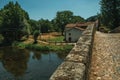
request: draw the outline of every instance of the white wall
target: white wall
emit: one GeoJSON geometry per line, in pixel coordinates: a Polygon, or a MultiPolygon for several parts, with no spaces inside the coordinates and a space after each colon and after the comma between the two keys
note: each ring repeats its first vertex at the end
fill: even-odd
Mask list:
{"type": "Polygon", "coordinates": [[[80,29],[73,28],[73,29],[66,31],[65,38],[66,36],[66,41],[69,42],[69,37],[71,37],[71,42],[75,42],[78,41],[78,40],[80,37],[83,31],[79,30],[80,29]],[[68,34],[71,33],[71,35],[68,34]]]}

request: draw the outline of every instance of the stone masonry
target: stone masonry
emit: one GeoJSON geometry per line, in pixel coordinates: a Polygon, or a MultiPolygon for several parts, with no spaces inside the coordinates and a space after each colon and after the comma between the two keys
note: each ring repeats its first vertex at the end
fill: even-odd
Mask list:
{"type": "Polygon", "coordinates": [[[93,41],[94,36],[95,32],[95,26],[96,25],[93,24],[89,25],[85,31],[84,31],[82,35],[79,39],[78,41],[74,47],[70,52],[67,57],[66,57],[64,61],[57,69],[53,74],[50,79],[51,80],[87,80],[89,75],[88,76],[90,62],[92,53],[93,41]]]}

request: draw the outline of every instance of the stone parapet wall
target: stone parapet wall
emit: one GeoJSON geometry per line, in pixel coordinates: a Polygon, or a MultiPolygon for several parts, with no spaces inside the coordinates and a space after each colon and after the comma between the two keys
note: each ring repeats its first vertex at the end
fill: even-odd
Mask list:
{"type": "Polygon", "coordinates": [[[87,80],[89,75],[90,74],[88,74],[91,61],[92,50],[94,37],[95,31],[95,24],[92,24],[88,26],[86,30],[82,33],[82,36],[81,36],[76,44],[65,59],[64,61],[57,69],[53,74],[50,79],[51,80],[87,80]]]}

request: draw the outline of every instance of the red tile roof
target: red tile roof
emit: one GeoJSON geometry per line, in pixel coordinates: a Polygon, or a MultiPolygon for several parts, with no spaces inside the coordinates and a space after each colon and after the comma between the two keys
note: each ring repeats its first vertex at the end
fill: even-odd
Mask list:
{"type": "Polygon", "coordinates": [[[77,27],[86,27],[90,24],[94,22],[87,22],[85,23],[78,23],[72,24],[74,23],[68,24],[64,27],[70,28],[77,27]]]}

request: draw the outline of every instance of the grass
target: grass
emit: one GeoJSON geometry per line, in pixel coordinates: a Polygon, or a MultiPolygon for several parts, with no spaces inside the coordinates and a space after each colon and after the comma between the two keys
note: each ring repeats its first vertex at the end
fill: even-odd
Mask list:
{"type": "Polygon", "coordinates": [[[46,41],[53,40],[51,41],[57,40],[55,39],[59,37],[60,40],[61,34],[57,32],[52,32],[50,33],[42,33],[41,37],[39,36],[38,40],[40,37],[41,40],[46,41]]]}
{"type": "MultiPolygon", "coordinates": [[[[57,45],[53,45],[45,44],[46,43],[42,44],[43,43],[31,44],[33,43],[29,41],[27,42],[15,42],[11,45],[14,47],[18,47],[22,49],[28,49],[40,51],[51,51],[64,52],[69,52],[73,47],[73,45],[59,45],[61,46],[57,45]]],[[[62,36],[57,33],[51,33],[49,34],[44,34],[42,35],[42,39],[45,39],[52,42],[63,42],[64,38],[64,36],[62,36]]],[[[31,36],[30,35],[29,40],[32,40],[34,38],[31,36]]],[[[39,38],[38,39],[39,41],[39,38]]]]}
{"type": "MultiPolygon", "coordinates": [[[[37,41],[51,42],[63,42],[64,40],[64,36],[61,36],[61,34],[57,32],[53,32],[49,33],[44,33],[40,36],[39,34],[37,41]]],[[[23,42],[25,43],[32,43],[34,41],[33,36],[34,35],[29,35],[29,38],[28,39],[23,42]]]]}
{"type": "Polygon", "coordinates": [[[28,49],[40,51],[50,51],[63,52],[69,52],[73,47],[73,45],[64,45],[60,46],[54,45],[44,45],[40,44],[42,45],[38,44],[27,44],[20,42],[13,42],[15,43],[11,46],[16,47],[23,49],[28,49]]]}

